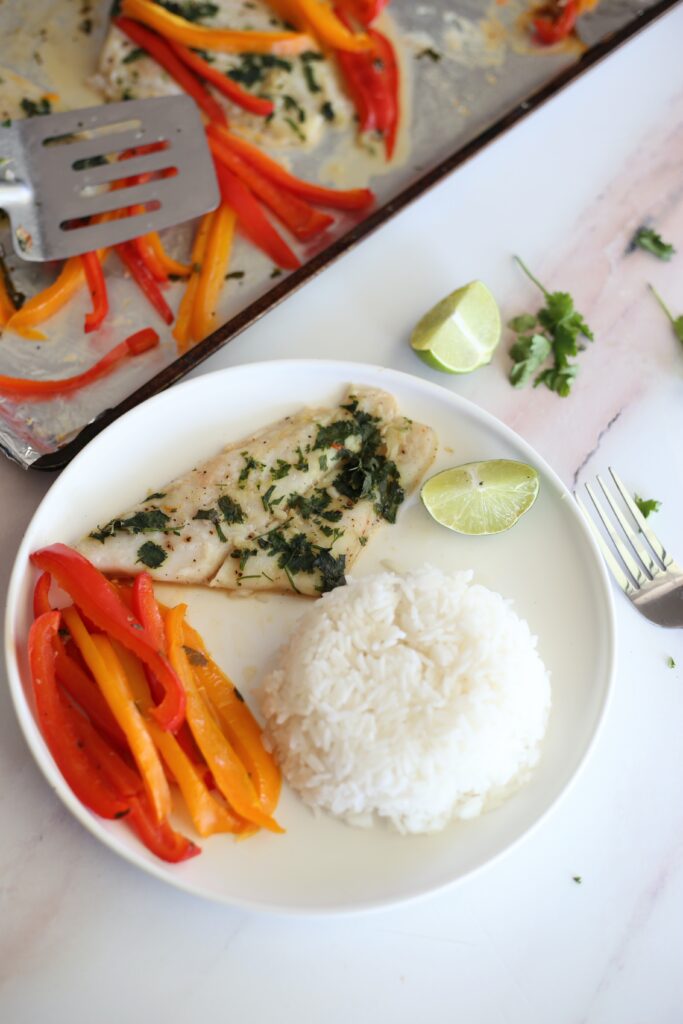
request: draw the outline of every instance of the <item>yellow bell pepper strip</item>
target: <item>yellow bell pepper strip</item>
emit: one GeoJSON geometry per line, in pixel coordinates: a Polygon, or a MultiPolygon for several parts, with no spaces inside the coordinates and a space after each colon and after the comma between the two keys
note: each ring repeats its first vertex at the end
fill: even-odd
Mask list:
{"type": "Polygon", "coordinates": [[[187,719],[196,741],[214,777],[217,787],[237,814],[256,825],[277,833],[284,831],[273,818],[262,811],[259,798],[244,766],[236,754],[232,746],[223,734],[211,711],[204,700],[196,683],[194,673],[184,648],[184,635],[183,628],[186,605],[179,605],[169,611],[166,617],[167,648],[169,659],[185,686],[187,699],[187,719]]]}
{"type": "Polygon", "coordinates": [[[361,52],[371,48],[371,43],[367,35],[354,33],[339,21],[329,6],[319,0],[276,0],[271,5],[282,17],[299,27],[313,33],[320,43],[330,48],[351,52],[361,52]]]}
{"type": "Polygon", "coordinates": [[[216,327],[217,308],[219,297],[225,282],[225,277],[233,242],[236,219],[234,211],[223,203],[214,213],[206,245],[205,255],[202,261],[190,323],[190,334],[195,342],[201,341],[211,333],[216,327]]]}
{"type": "Polygon", "coordinates": [[[191,256],[191,273],[178,312],[173,331],[173,335],[178,345],[179,354],[185,352],[189,346],[190,338],[190,325],[198,283],[200,273],[213,217],[213,213],[207,213],[202,219],[194,239],[191,256]]]}
{"type": "Polygon", "coordinates": [[[148,247],[154,254],[159,264],[163,269],[166,277],[178,277],[183,278],[188,277],[191,271],[191,265],[183,263],[171,257],[165,248],[161,239],[157,232],[151,232],[143,236],[148,247]]]}
{"type": "Polygon", "coordinates": [[[121,817],[129,810],[127,801],[115,791],[107,776],[82,741],[82,737],[75,729],[75,720],[78,714],[59,691],[55,674],[53,641],[58,634],[61,616],[60,611],[49,611],[37,618],[30,628],[28,642],[28,656],[39,727],[47,745],[60,771],[74,793],[85,806],[101,816],[109,819],[121,817]]]}
{"type": "Polygon", "coordinates": [[[150,27],[168,39],[201,50],[235,53],[266,53],[282,55],[296,55],[311,48],[311,38],[301,33],[279,32],[236,31],[228,29],[206,27],[194,24],[168,11],[149,0],[122,0],[121,13],[150,27]]]}
{"type": "Polygon", "coordinates": [[[241,695],[230,680],[211,658],[200,635],[186,621],[183,626],[185,649],[190,659],[198,686],[208,698],[210,704],[215,710],[225,733],[248,772],[256,788],[263,810],[268,814],[272,814],[277,804],[281,787],[281,773],[274,758],[264,747],[261,729],[241,695]]]}
{"type": "Polygon", "coordinates": [[[82,260],[77,256],[67,260],[56,280],[47,288],[28,299],[21,308],[10,317],[6,324],[6,329],[30,340],[43,341],[47,336],[33,328],[52,316],[68,303],[85,282],[82,260]]]}
{"type": "Polygon", "coordinates": [[[152,807],[159,824],[168,817],[171,809],[171,799],[169,787],[158,754],[140,713],[136,706],[124,673],[108,637],[103,634],[90,635],[78,612],[73,606],[62,611],[64,621],[76,645],[93,675],[116,720],[126,736],[134,759],[140,772],[152,807]]]}
{"type": "Polygon", "coordinates": [[[247,824],[218,802],[209,791],[203,780],[199,770],[194,766],[182,749],[175,736],[160,729],[149,715],[153,703],[143,666],[137,658],[120,645],[114,643],[114,649],[124,671],[134,700],[144,717],[147,729],[180,790],[197,832],[203,837],[216,833],[239,833],[245,831],[247,824]]]}

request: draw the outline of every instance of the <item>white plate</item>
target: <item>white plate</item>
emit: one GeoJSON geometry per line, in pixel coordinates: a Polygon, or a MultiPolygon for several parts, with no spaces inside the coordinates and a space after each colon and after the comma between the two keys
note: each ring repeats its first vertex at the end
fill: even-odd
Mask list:
{"type": "MultiPolygon", "coordinates": [[[[492,417],[440,387],[392,370],[328,361],[282,361],[241,366],[188,381],[134,409],[98,436],[56,480],[31,522],[17,556],[8,596],[6,647],[10,684],[18,718],[35,759],[60,798],[88,829],[122,856],[167,882],[212,899],[255,908],[313,913],[379,907],[432,892],[465,877],[508,849],[540,820],[572,780],[591,747],[607,702],[614,667],[614,618],[609,584],[598,552],[573,500],[560,481],[526,443],[492,417]],[[385,566],[407,569],[426,563],[473,569],[477,580],[510,598],[538,636],[540,653],[552,674],[553,706],[542,758],[531,783],[500,808],[468,823],[459,823],[432,837],[402,837],[384,828],[356,829],[324,816],[316,817],[285,787],[276,817],[288,830],[283,837],[262,832],[244,843],[219,835],[202,842],[203,854],[185,864],[169,866],[153,858],[122,824],[96,818],[75,799],[58,771],[35,723],[27,669],[26,644],[35,574],[28,562],[30,552],[53,541],[71,542],[231,441],[306,404],[337,401],[348,382],[377,386],[394,393],[404,414],[434,426],[442,443],[434,470],[485,458],[516,458],[534,465],[541,475],[540,495],[530,512],[509,532],[493,537],[465,538],[432,523],[415,495],[405,503],[396,526],[382,528],[353,568],[356,576],[385,566]]],[[[293,596],[236,597],[206,589],[163,586],[158,589],[167,603],[175,595],[189,602],[189,616],[218,660],[250,700],[262,672],[308,602],[293,596]]]]}

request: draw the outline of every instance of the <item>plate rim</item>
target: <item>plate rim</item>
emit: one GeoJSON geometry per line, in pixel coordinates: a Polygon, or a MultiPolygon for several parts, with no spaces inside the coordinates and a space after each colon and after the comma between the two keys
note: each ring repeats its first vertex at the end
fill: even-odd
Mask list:
{"type": "Polygon", "coordinates": [[[284,358],[243,363],[210,371],[180,382],[169,389],[156,393],[108,425],[81,450],[52,483],[28,522],[14,560],[7,591],[4,639],[4,658],[12,706],[27,745],[46,782],[76,819],[101,843],[129,863],[167,884],[195,896],[238,909],[284,916],[320,917],[369,913],[407,905],[452,889],[492,867],[535,833],[539,827],[557,808],[578,781],[595,749],[613,696],[617,658],[616,614],[611,583],[596,541],[570,491],[555,471],[527,440],[492,413],[443,385],[408,372],[373,364],[321,358],[284,358]],[[310,368],[313,372],[324,367],[342,383],[352,380],[361,384],[363,373],[387,377],[388,388],[392,379],[428,396],[432,394],[451,403],[459,413],[493,430],[522,450],[525,458],[547,478],[566,499],[592,558],[600,583],[600,603],[606,616],[607,631],[602,640],[606,657],[605,682],[602,699],[590,738],[573,772],[539,816],[516,837],[498,851],[453,879],[402,896],[348,903],[330,903],[320,907],[278,904],[218,895],[170,870],[163,862],[152,861],[134,849],[121,844],[117,836],[106,831],[98,818],[77,799],[61,775],[38,728],[33,711],[24,695],[16,648],[14,623],[18,593],[26,573],[28,538],[34,523],[54,489],[78,470],[80,464],[102,440],[136,417],[148,415],[150,409],[183,390],[202,389],[207,380],[265,371],[274,372],[285,367],[310,368]]]}

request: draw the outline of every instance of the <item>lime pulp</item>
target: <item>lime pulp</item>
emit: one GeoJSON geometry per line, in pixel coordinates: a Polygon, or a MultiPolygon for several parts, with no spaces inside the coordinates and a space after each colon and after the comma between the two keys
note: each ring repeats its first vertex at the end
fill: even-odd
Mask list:
{"type": "Polygon", "coordinates": [[[442,300],[423,316],[414,329],[411,338],[411,346],[426,363],[436,370],[457,374],[468,373],[489,362],[501,336],[501,317],[495,298],[482,282],[474,281],[456,290],[442,300]]]}
{"type": "Polygon", "coordinates": [[[421,498],[430,515],[439,523],[459,533],[469,535],[489,535],[503,532],[513,526],[534,503],[539,489],[538,473],[529,465],[511,460],[491,460],[469,463],[440,472],[426,481],[421,490],[421,498]]]}

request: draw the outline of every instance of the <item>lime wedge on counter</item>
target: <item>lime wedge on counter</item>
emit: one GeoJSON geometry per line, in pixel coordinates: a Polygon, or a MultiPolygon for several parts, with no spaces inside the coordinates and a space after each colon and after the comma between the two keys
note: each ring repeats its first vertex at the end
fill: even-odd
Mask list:
{"type": "Polygon", "coordinates": [[[488,535],[502,532],[513,526],[535,501],[539,488],[538,473],[527,464],[510,460],[491,460],[470,463],[438,473],[425,482],[421,491],[421,498],[430,515],[439,523],[459,533],[470,535],[488,535]]]}
{"type": "Polygon", "coordinates": [[[438,370],[451,373],[468,373],[489,362],[501,336],[501,318],[495,298],[482,282],[474,281],[448,295],[420,319],[412,334],[411,346],[429,366],[438,370]]]}

